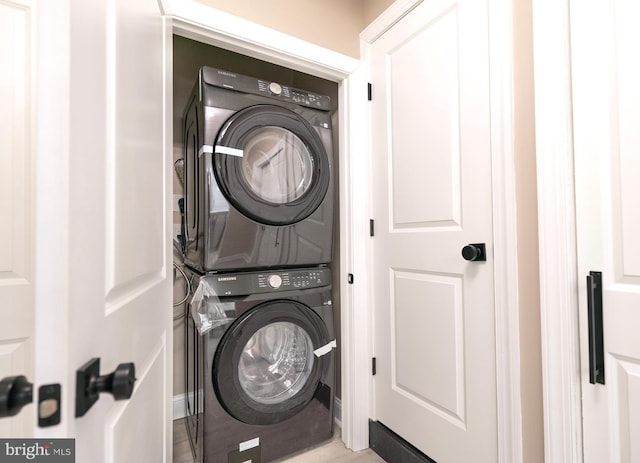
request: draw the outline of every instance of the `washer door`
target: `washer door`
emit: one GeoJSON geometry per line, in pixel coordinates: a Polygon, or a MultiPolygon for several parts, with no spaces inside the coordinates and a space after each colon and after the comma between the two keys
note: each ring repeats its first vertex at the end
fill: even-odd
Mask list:
{"type": "Polygon", "coordinates": [[[288,225],[301,221],[313,213],[321,204],[329,187],[330,167],[327,153],[320,138],[315,130],[308,122],[293,111],[273,105],[256,105],[237,112],[222,126],[215,142],[213,163],[215,176],[222,193],[235,208],[254,221],[268,225],[288,225]]]}
{"type": "Polygon", "coordinates": [[[311,401],[322,385],[322,377],[329,365],[329,356],[316,356],[313,351],[329,343],[327,330],[321,318],[307,306],[292,300],[275,300],[260,304],[237,319],[225,333],[219,343],[213,360],[212,379],[214,389],[221,405],[234,418],[249,424],[263,425],[281,422],[295,415],[311,401]]]}

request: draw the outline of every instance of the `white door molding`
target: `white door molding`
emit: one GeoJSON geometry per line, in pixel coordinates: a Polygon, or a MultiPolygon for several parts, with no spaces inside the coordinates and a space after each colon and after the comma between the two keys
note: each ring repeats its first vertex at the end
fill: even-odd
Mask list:
{"type": "Polygon", "coordinates": [[[175,34],[276,64],[338,82],[344,80],[357,68],[359,61],[355,59],[294,37],[191,0],[165,0],[165,13],[173,19],[173,29],[175,34]]]}
{"type": "Polygon", "coordinates": [[[582,446],[580,366],[579,351],[576,238],[572,128],[572,107],[568,0],[533,0],[533,24],[536,142],[537,162],[541,311],[545,461],[554,462],[579,463],[583,461],[582,446]]]}
{"type": "Polygon", "coordinates": [[[517,206],[516,201],[514,131],[514,41],[512,0],[489,0],[489,42],[491,101],[491,126],[493,199],[496,342],[496,369],[499,461],[503,463],[519,463],[523,461],[523,436],[521,391],[519,299],[518,278],[517,206]]]}
{"type": "Polygon", "coordinates": [[[370,194],[369,153],[367,130],[369,125],[366,95],[366,74],[361,66],[341,83],[341,91],[345,96],[345,108],[340,114],[340,155],[349,154],[340,164],[340,211],[341,231],[340,238],[343,251],[340,257],[342,276],[341,296],[342,380],[341,400],[342,404],[342,438],[346,446],[356,452],[369,447],[368,421],[371,416],[372,390],[371,372],[372,330],[370,319],[372,306],[369,301],[370,259],[369,227],[370,211],[368,204],[370,194]],[[346,284],[348,272],[354,275],[353,284],[346,284]]]}
{"type": "Polygon", "coordinates": [[[171,21],[174,34],[334,81],[339,84],[339,140],[340,160],[339,164],[340,208],[340,240],[342,249],[340,257],[341,282],[342,396],[342,439],[348,447],[357,451],[368,447],[368,420],[370,416],[370,357],[368,320],[369,308],[366,284],[367,260],[366,240],[356,238],[366,236],[368,229],[368,210],[363,206],[367,196],[365,188],[368,183],[368,171],[359,169],[367,156],[365,131],[366,117],[365,81],[358,60],[268,28],[190,0],[163,0],[165,13],[171,21]],[[347,273],[356,275],[356,284],[347,284],[347,273]]]}
{"type": "MultiPolygon", "coordinates": [[[[493,196],[494,234],[496,337],[496,368],[498,433],[500,437],[498,444],[499,461],[506,463],[522,462],[522,435],[520,381],[520,349],[518,299],[517,246],[514,165],[513,66],[513,40],[511,0],[488,0],[490,28],[491,117],[492,173],[493,196]]],[[[367,62],[370,45],[386,31],[424,0],[397,0],[361,34],[361,55],[363,62],[367,62]]]]}

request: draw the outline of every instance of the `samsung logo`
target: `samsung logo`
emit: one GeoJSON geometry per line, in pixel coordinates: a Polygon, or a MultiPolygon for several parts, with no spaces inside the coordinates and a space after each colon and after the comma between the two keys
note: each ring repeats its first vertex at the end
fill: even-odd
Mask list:
{"type": "Polygon", "coordinates": [[[218,277],[218,281],[233,281],[237,280],[237,277],[235,276],[227,276],[225,277],[218,277]]]}
{"type": "Polygon", "coordinates": [[[237,77],[237,75],[229,72],[218,70],[218,74],[223,75],[230,77],[234,77],[233,78],[237,77]]]}

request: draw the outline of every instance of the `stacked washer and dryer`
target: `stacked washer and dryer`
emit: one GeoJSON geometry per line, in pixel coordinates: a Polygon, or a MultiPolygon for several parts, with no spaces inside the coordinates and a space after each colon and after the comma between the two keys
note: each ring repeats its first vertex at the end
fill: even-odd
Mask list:
{"type": "Polygon", "coordinates": [[[192,288],[207,289],[193,292],[199,307],[214,307],[222,319],[204,334],[193,317],[186,318],[186,345],[187,427],[197,463],[267,462],[306,449],[333,436],[335,381],[335,340],[330,265],[333,248],[333,187],[330,97],[209,67],[202,67],[184,113],[184,174],[185,190],[183,227],[184,257],[192,288]]]}

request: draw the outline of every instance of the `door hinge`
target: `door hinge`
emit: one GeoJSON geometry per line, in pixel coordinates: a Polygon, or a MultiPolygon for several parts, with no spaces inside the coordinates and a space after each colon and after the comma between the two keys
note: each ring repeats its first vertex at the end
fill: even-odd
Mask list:
{"type": "Polygon", "coordinates": [[[367,85],[367,97],[368,101],[372,101],[372,85],[373,84],[369,83],[367,85]]]}
{"type": "Polygon", "coordinates": [[[375,228],[374,223],[374,219],[370,219],[369,228],[370,236],[372,237],[374,236],[375,228]]]}
{"type": "Polygon", "coordinates": [[[354,280],[354,275],[351,273],[349,273],[347,278],[348,284],[353,284],[354,280]]]}
{"type": "Polygon", "coordinates": [[[372,359],[372,375],[376,375],[377,371],[376,363],[376,359],[374,356],[372,359]]]}

